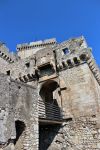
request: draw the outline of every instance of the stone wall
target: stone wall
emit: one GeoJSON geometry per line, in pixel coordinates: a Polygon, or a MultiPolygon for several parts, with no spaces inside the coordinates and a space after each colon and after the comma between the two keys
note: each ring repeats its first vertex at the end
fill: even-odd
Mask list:
{"type": "Polygon", "coordinates": [[[26,75],[30,75],[31,77],[32,73],[34,76],[35,72],[34,70],[35,66],[35,59],[33,55],[31,58],[27,58],[23,60],[16,61],[16,62],[10,65],[9,64],[10,75],[13,79],[17,79],[21,80],[22,78],[23,82],[26,82],[27,81],[28,83],[28,78],[30,78],[26,75]],[[26,78],[26,81],[25,80],[24,78],[26,78]]]}
{"type": "Polygon", "coordinates": [[[0,129],[0,147],[4,148],[4,150],[11,150],[11,146],[15,147],[16,150],[26,149],[27,150],[38,150],[38,105],[37,107],[38,101],[38,96],[36,87],[30,86],[20,82],[15,81],[11,79],[3,74],[0,74],[0,129]]]}
{"type": "Polygon", "coordinates": [[[15,137],[15,132],[13,132],[14,122],[14,118],[12,110],[11,101],[9,94],[9,79],[5,76],[3,75],[5,74],[0,74],[0,144],[5,143],[9,140],[7,139],[10,139],[12,135],[15,137]]]}
{"type": "MultiPolygon", "coordinates": [[[[35,88],[29,85],[24,84],[19,82],[20,83],[13,81],[11,83],[11,95],[12,99],[14,99],[13,103],[13,107],[15,110],[15,120],[19,120],[25,123],[26,128],[25,129],[23,137],[21,137],[19,138],[24,141],[21,141],[23,144],[23,149],[32,150],[38,149],[38,104],[38,95],[36,87],[35,88]]],[[[18,147],[16,149],[20,150],[20,148],[22,147],[18,146],[20,141],[17,141],[19,143],[16,143],[18,147]]]]}
{"type": "Polygon", "coordinates": [[[40,126],[40,150],[53,150],[51,149],[58,150],[99,150],[100,148],[100,113],[99,115],[100,109],[100,87],[94,75],[90,69],[87,63],[84,63],[84,64],[65,70],[60,71],[59,74],[60,87],[62,100],[62,105],[65,122],[60,126],[55,125],[55,126],[48,125],[46,126],[40,126]],[[44,143],[46,144],[41,144],[44,143]]]}
{"type": "Polygon", "coordinates": [[[100,92],[100,88],[97,81],[96,80],[93,75],[87,64],[85,62],[85,64],[62,71],[59,73],[60,83],[61,88],[66,88],[62,90],[61,89],[62,101],[62,105],[64,113],[66,117],[77,116],[93,114],[96,114],[99,110],[100,97],[99,92],[100,92]]]}
{"type": "Polygon", "coordinates": [[[42,134],[40,136],[40,150],[75,150],[99,150],[100,148],[100,125],[98,129],[97,119],[96,116],[87,116],[83,117],[75,118],[73,120],[69,120],[65,122],[60,126],[45,126],[40,128],[40,132],[42,132],[42,134]]]}

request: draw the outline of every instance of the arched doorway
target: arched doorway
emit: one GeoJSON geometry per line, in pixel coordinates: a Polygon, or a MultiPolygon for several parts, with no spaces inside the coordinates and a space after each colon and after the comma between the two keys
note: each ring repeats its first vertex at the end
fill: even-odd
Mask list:
{"type": "Polygon", "coordinates": [[[60,104],[61,99],[59,93],[59,86],[57,82],[53,80],[49,80],[45,82],[42,86],[39,93],[41,98],[41,100],[39,102],[39,111],[41,116],[45,115],[44,116],[44,118],[49,119],[55,120],[59,120],[61,117],[61,113],[59,104],[60,104]]]}

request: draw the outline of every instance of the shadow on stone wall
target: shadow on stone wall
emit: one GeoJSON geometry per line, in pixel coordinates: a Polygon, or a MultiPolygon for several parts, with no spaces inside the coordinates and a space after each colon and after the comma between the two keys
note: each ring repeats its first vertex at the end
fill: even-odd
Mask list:
{"type": "Polygon", "coordinates": [[[48,149],[52,143],[56,135],[58,134],[59,130],[61,127],[60,125],[43,125],[45,126],[41,125],[39,127],[39,150],[48,150],[48,149]]]}
{"type": "Polygon", "coordinates": [[[14,143],[15,145],[18,141],[18,140],[22,134],[25,129],[26,126],[25,126],[24,122],[17,120],[16,122],[15,120],[16,133],[16,140],[15,138],[14,143]]]}

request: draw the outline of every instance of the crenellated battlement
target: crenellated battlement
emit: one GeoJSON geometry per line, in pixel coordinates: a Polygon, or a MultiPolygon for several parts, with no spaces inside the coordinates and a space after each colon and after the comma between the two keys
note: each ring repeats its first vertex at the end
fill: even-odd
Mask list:
{"type": "Polygon", "coordinates": [[[24,57],[20,58],[19,59],[17,55],[15,58],[14,54],[9,53],[9,49],[3,44],[1,42],[0,52],[0,56],[5,60],[11,64],[12,63],[15,65],[10,65],[6,67],[10,69],[6,69],[11,72],[11,76],[15,77],[16,80],[19,80],[23,82],[28,82],[32,80],[34,78],[38,78],[41,80],[47,79],[53,76],[57,76],[60,71],[69,69],[75,67],[77,67],[82,64],[87,63],[94,76],[100,85],[100,73],[99,69],[96,64],[93,57],[91,50],[91,48],[89,48],[83,36],[77,38],[73,38],[58,44],[57,43],[55,38],[42,41],[33,42],[24,44],[20,44],[16,46],[19,50],[20,53],[20,49],[24,49],[25,53],[24,57]],[[36,47],[40,46],[38,47],[44,46],[45,44],[47,47],[38,48],[34,49],[36,47]],[[32,52],[28,51],[28,48],[30,48],[33,46],[34,48],[30,51],[32,52]],[[32,71],[32,66],[34,66],[34,68],[32,71]],[[53,48],[52,46],[53,44],[53,48]]]}
{"type": "Polygon", "coordinates": [[[4,43],[1,43],[0,46],[0,57],[9,63],[14,63],[16,60],[17,58],[18,60],[17,56],[14,55],[16,54],[9,52],[9,50],[4,43]]]}

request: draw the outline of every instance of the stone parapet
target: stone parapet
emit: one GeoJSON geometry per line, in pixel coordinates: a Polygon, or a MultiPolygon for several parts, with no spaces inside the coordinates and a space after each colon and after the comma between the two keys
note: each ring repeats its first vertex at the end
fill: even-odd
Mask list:
{"type": "Polygon", "coordinates": [[[28,49],[29,49],[33,48],[31,49],[38,47],[51,46],[56,44],[57,42],[55,38],[51,38],[53,39],[48,39],[43,41],[39,41],[27,43],[22,44],[18,44],[17,47],[17,51],[28,49]]]}

